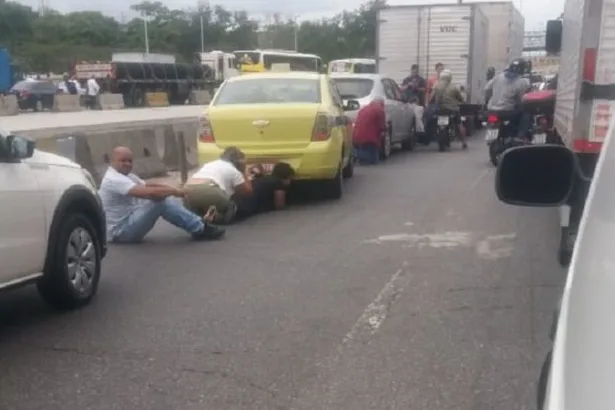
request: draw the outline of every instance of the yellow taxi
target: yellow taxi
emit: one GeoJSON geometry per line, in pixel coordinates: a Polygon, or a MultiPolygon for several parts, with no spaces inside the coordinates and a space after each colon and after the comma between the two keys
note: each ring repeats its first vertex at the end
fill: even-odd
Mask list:
{"type": "Polygon", "coordinates": [[[343,179],[352,177],[354,164],[351,137],[351,123],[345,115],[341,98],[335,87],[327,75],[310,72],[268,72],[236,77],[227,80],[218,90],[200,120],[200,128],[198,132],[198,155],[200,164],[217,159],[225,147],[236,146],[246,154],[249,164],[262,165],[265,170],[271,170],[277,161],[289,163],[294,169],[298,180],[313,180],[322,181],[329,197],[341,198],[343,189],[343,179]]]}

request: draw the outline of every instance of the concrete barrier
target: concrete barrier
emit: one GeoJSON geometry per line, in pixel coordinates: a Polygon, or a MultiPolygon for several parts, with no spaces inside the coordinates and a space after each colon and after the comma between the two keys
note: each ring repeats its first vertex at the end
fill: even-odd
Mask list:
{"type": "Polygon", "coordinates": [[[0,116],[11,116],[19,114],[19,108],[17,98],[15,95],[0,95],[0,116]]]}
{"type": "Polygon", "coordinates": [[[165,107],[169,106],[168,94],[165,92],[146,92],[145,97],[146,107],[165,107]]]}
{"type": "Polygon", "coordinates": [[[195,105],[206,105],[210,103],[212,98],[212,96],[210,92],[206,90],[192,90],[190,94],[190,104],[195,105]]]}
{"type": "Polygon", "coordinates": [[[102,110],[111,110],[124,109],[125,107],[124,99],[122,94],[117,94],[106,93],[98,95],[97,100],[97,107],[102,110]]]}
{"type": "Polygon", "coordinates": [[[81,111],[82,107],[80,97],[79,95],[61,94],[57,94],[54,98],[54,102],[53,111],[58,112],[68,112],[81,111]]]}

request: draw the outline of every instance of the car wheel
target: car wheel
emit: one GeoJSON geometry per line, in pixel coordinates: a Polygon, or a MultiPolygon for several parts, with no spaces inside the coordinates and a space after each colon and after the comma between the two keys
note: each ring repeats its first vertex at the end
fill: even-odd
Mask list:
{"type": "Polygon", "coordinates": [[[344,167],[343,172],[342,174],[343,178],[348,179],[352,178],[354,174],[354,162],[355,162],[353,149],[351,150],[348,161],[348,164],[344,167]]]}
{"type": "Polygon", "coordinates": [[[97,291],[101,268],[101,244],[93,225],[85,215],[78,213],[73,213],[66,216],[58,227],[59,231],[56,237],[55,243],[51,244],[44,276],[37,284],[39,292],[45,301],[54,307],[61,309],[74,309],[88,304],[97,291]]]}
{"type": "Polygon", "coordinates": [[[391,154],[392,148],[392,128],[389,127],[385,136],[382,143],[381,152],[380,154],[381,160],[385,160],[389,158],[391,154]]]}
{"type": "Polygon", "coordinates": [[[340,164],[338,171],[333,179],[326,182],[326,194],[327,198],[332,199],[340,199],[343,194],[343,177],[342,164],[340,164]]]}
{"type": "Polygon", "coordinates": [[[403,141],[401,145],[403,150],[408,151],[413,151],[416,145],[416,123],[417,122],[413,121],[410,129],[408,138],[407,139],[403,141]]]}

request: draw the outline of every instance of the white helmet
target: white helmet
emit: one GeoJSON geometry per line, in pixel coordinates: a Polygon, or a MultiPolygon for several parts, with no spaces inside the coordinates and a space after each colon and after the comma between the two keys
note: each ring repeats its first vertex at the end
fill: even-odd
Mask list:
{"type": "Polygon", "coordinates": [[[451,81],[452,79],[452,74],[450,70],[445,69],[441,71],[439,75],[439,79],[444,80],[451,81]]]}

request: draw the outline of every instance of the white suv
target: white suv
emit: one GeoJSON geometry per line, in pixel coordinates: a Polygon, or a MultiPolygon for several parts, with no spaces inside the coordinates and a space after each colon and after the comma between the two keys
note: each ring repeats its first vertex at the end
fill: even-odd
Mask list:
{"type": "Polygon", "coordinates": [[[25,138],[0,131],[0,290],[35,282],[45,301],[57,308],[71,309],[86,305],[96,293],[101,271],[101,261],[107,251],[105,219],[94,181],[90,173],[79,165],[66,158],[53,154],[35,150],[35,142],[25,138]]]}

